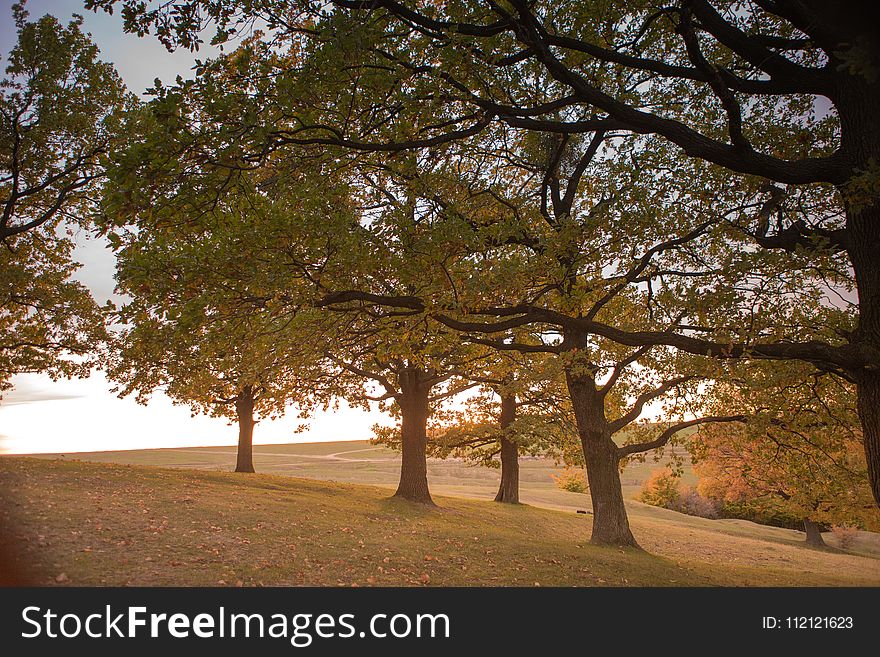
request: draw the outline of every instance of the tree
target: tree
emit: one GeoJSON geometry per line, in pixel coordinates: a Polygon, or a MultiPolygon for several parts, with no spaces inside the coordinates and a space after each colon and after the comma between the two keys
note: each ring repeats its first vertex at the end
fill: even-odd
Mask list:
{"type": "Polygon", "coordinates": [[[495,352],[487,355],[478,368],[472,369],[465,377],[481,386],[478,394],[470,396],[461,409],[449,409],[430,429],[429,453],[442,458],[454,457],[488,467],[500,467],[501,475],[495,502],[519,504],[519,458],[521,454],[562,456],[574,431],[571,413],[566,411],[565,396],[559,372],[552,369],[553,361],[540,354],[519,355],[515,352],[495,352]]]}
{"type": "MultiPolygon", "coordinates": [[[[410,404],[413,396],[404,393],[402,374],[414,367],[425,385],[451,373],[444,364],[423,370],[424,354],[451,357],[449,329],[466,336],[466,342],[499,350],[554,354],[565,371],[593,491],[595,541],[633,545],[617,472],[623,459],[642,450],[660,447],[677,432],[676,428],[642,444],[619,447],[612,437],[638,418],[646,404],[683,391],[700,377],[675,371],[685,363],[662,348],[627,350],[606,340],[596,341],[578,323],[584,318],[627,316],[635,328],[681,321],[681,304],[690,301],[679,282],[699,273],[710,278],[727,263],[708,262],[700,247],[711,242],[710,228],[723,222],[708,206],[714,195],[681,187],[672,172],[648,179],[657,186],[648,193],[638,161],[657,147],[636,140],[619,148],[624,157],[604,157],[605,131],[586,139],[535,138],[505,128],[472,147],[399,154],[392,158],[360,156],[344,160],[358,186],[363,221],[349,229],[345,247],[323,248],[305,260],[321,260],[320,253],[333,253],[310,277],[321,306],[354,318],[342,351],[327,350],[340,368],[379,381],[388,398],[404,399],[400,412],[411,417],[414,473],[412,497],[428,499],[424,472],[425,403],[410,404]],[[527,344],[482,337],[477,333],[503,333],[530,324],[539,342],[527,344]],[[513,318],[493,323],[466,319],[492,310],[513,318]],[[540,301],[545,306],[534,312],[521,310],[540,301]],[[495,143],[512,144],[499,154],[495,143]],[[666,232],[669,225],[678,227],[672,239],[666,232]],[[400,335],[417,335],[416,341],[400,339],[400,335]],[[323,271],[329,261],[336,275],[323,271]],[[679,207],[661,214],[663,206],[679,207]]],[[[115,195],[123,222],[136,211],[144,213],[145,229],[186,206],[190,222],[215,205],[229,180],[257,168],[267,180],[282,180],[296,169],[278,164],[300,158],[295,151],[251,159],[252,133],[263,129],[258,121],[242,127],[234,112],[260,118],[277,111],[275,90],[259,93],[267,71],[250,65],[263,46],[248,42],[241,51],[205,64],[198,79],[158,90],[147,138],[134,144],[134,161],[123,161],[115,195]],[[159,183],[170,179],[170,194],[159,183]],[[226,101],[240,98],[244,108],[226,101]]],[[[284,280],[283,258],[271,259],[254,251],[261,279],[273,290],[284,280]]],[[[275,60],[257,59],[271,70],[275,60]]]]}
{"type": "Polygon", "coordinates": [[[357,66],[382,68],[385,79],[414,92],[406,103],[397,95],[372,113],[403,121],[424,112],[418,132],[389,143],[363,122],[307,123],[295,131],[276,131],[269,143],[332,143],[363,150],[395,151],[470,138],[496,121],[528,131],[570,135],[607,129],[659,136],[694,158],[736,174],[767,180],[767,210],[750,232],[754,247],[824,258],[830,253],[842,255],[851,267],[858,294],[858,324],[838,336],[806,336],[801,339],[726,341],[710,332],[694,332],[676,327],[633,332],[612,323],[584,320],[579,328],[633,346],[664,344],[689,352],[723,358],[802,360],[836,372],[855,383],[869,475],[875,500],[880,504],[880,265],[877,261],[880,131],[873,110],[880,100],[875,6],[837,4],[818,1],[760,0],[750,3],[685,0],[663,6],[650,2],[603,3],[600,8],[578,2],[437,3],[390,0],[335,0],[333,11],[282,1],[240,5],[191,0],[152,6],[130,0],[89,0],[89,8],[126,6],[127,28],[143,33],[154,27],[167,45],[197,46],[202,30],[213,20],[222,41],[258,17],[277,42],[351,43],[352,25],[362,24],[359,60],[351,53],[343,71],[355,82],[357,66]],[[837,209],[805,217],[788,198],[802,187],[823,192],[837,209]],[[511,82],[527,71],[532,85],[543,92],[538,101],[511,82]],[[642,79],[638,85],[619,88],[614,82],[633,73],[642,79]],[[446,103],[446,120],[434,120],[438,101],[446,103]],[[774,213],[779,217],[774,228],[767,219],[774,213]],[[816,111],[827,98],[829,111],[816,111]]]}
{"type": "MultiPolygon", "coordinates": [[[[307,350],[278,336],[280,322],[303,321],[292,317],[281,318],[256,310],[240,311],[241,304],[253,291],[246,282],[235,279],[235,264],[227,258],[239,255],[238,249],[230,254],[227,241],[232,224],[227,219],[213,230],[206,226],[204,234],[164,240],[154,232],[140,231],[119,245],[117,268],[118,289],[128,299],[115,315],[124,327],[114,341],[116,347],[107,372],[117,383],[120,396],[136,393],[138,401],[145,404],[155,390],[160,389],[176,403],[188,405],[195,412],[236,420],[240,429],[235,472],[253,472],[253,431],[257,420],[283,415],[291,401],[302,399],[306,367],[303,363],[307,350]]],[[[234,229],[251,228],[259,220],[251,216],[247,224],[238,223],[234,229]]]]}
{"type": "Polygon", "coordinates": [[[79,266],[72,261],[73,241],[69,238],[28,234],[15,237],[11,246],[0,247],[0,392],[12,388],[11,378],[18,373],[43,372],[55,379],[62,377],[87,376],[100,355],[102,345],[107,339],[103,314],[85,287],[70,278],[79,266]]]}
{"type": "MultiPolygon", "coordinates": [[[[333,359],[346,371],[368,381],[378,383],[382,390],[378,396],[366,395],[365,399],[378,401],[383,404],[382,408],[399,419],[399,425],[390,428],[376,427],[376,441],[399,449],[401,453],[401,466],[399,484],[394,496],[412,502],[433,505],[427,479],[428,421],[442,401],[453,397],[467,388],[469,384],[459,384],[456,380],[456,362],[448,356],[438,358],[430,353],[435,341],[431,340],[406,358],[398,356],[385,360],[370,348],[353,359],[333,359]]],[[[383,337],[388,340],[394,340],[394,333],[388,331],[383,337]]]]}
{"type": "Polygon", "coordinates": [[[113,66],[99,61],[97,48],[81,30],[81,17],[63,26],[50,15],[29,23],[22,4],[12,6],[19,40],[9,54],[4,78],[0,82],[0,291],[0,391],[11,388],[11,377],[22,372],[45,372],[54,377],[87,376],[106,337],[102,313],[86,288],[71,278],[79,267],[73,260],[74,230],[88,225],[88,217],[103,168],[103,160],[116,131],[120,114],[128,100],[113,66]]]}
{"type": "MultiPolygon", "coordinates": [[[[485,356],[485,349],[461,343],[456,332],[434,322],[422,311],[387,309],[344,294],[329,293],[344,281],[325,277],[314,290],[317,305],[342,318],[342,326],[326,345],[326,357],[340,372],[324,394],[341,395],[353,402],[374,401],[401,421],[396,427],[375,429],[378,441],[400,449],[402,458],[399,486],[394,496],[418,503],[433,504],[427,483],[428,423],[443,402],[476,385],[468,376],[485,356]],[[372,394],[363,388],[366,381],[380,388],[379,394],[372,394]]],[[[433,296],[445,287],[442,272],[433,266],[438,241],[443,239],[432,228],[432,216],[423,214],[414,195],[388,181],[367,173],[364,184],[378,197],[370,205],[370,226],[361,237],[357,263],[350,262],[350,269],[358,271],[357,288],[380,289],[391,295],[433,296]]]]}
{"type": "Polygon", "coordinates": [[[690,439],[700,493],[716,501],[728,513],[751,514],[758,519],[777,516],[802,522],[809,545],[824,547],[819,525],[842,525],[875,528],[880,520],[867,481],[861,432],[856,413],[852,385],[830,376],[819,374],[800,363],[790,363],[785,366],[735,368],[719,387],[713,403],[741,411],[748,420],[738,424],[705,427],[690,439]]]}
{"type": "MultiPolygon", "coordinates": [[[[551,339],[536,348],[563,357],[588,469],[593,469],[597,541],[632,544],[616,470],[622,457],[663,445],[675,431],[623,448],[614,443],[612,427],[648,402],[702,377],[680,363],[661,374],[637,363],[645,357],[667,366],[675,360],[666,348],[720,358],[801,358],[846,377],[853,375],[843,356],[854,325],[845,310],[837,315],[811,298],[829,272],[832,286],[846,283],[837,249],[765,249],[792,237],[785,230],[783,201],[794,203],[797,231],[812,226],[821,236],[835,236],[835,202],[823,197],[822,189],[792,190],[787,197],[753,177],[725,190],[725,171],[677,158],[653,138],[635,138],[608,151],[607,143],[625,132],[656,134],[681,147],[666,131],[642,129],[628,112],[604,106],[605,97],[666,112],[660,126],[691,121],[710,132],[729,115],[709,102],[718,88],[690,78],[670,89],[662,76],[644,78],[643,69],[577,52],[570,63],[606,95],[590,95],[546,59],[534,34],[540,22],[529,7],[462,7],[456,21],[419,14],[393,2],[338,4],[341,9],[301,23],[280,12],[288,3],[269,3],[258,6],[272,36],[252,42],[234,58],[253,92],[235,100],[247,104],[246,121],[236,120],[230,103],[211,104],[212,118],[221,125],[221,146],[209,150],[215,161],[231,169],[265,165],[302,146],[325,145],[363,152],[399,153],[421,149],[416,171],[402,171],[408,185],[429,179],[420,169],[465,143],[469,175],[480,152],[521,170],[502,183],[503,193],[478,176],[466,199],[491,196],[502,206],[489,223],[438,195],[418,190],[424,200],[447,219],[442,227],[457,240],[463,271],[450,272],[446,262],[434,263],[449,280],[454,299],[436,287],[430,297],[364,285],[325,297],[323,304],[359,302],[404,313],[425,313],[474,342],[498,349],[535,350],[535,345],[518,345],[483,337],[529,324],[551,339]],[[621,418],[605,409],[604,377],[629,367],[653,379],[620,405],[621,418]],[[456,289],[458,277],[472,284],[475,258],[498,268],[492,285],[477,286],[466,296],[456,289]],[[594,182],[603,176],[618,183],[606,198],[594,182]],[[646,164],[652,173],[643,183],[633,185],[646,164]],[[635,236],[633,248],[621,248],[622,235],[635,236]],[[530,194],[531,212],[521,212],[522,202],[530,194]],[[768,231],[773,213],[777,216],[776,234],[768,231]],[[532,191],[514,195],[517,183],[532,191]],[[503,278],[515,271],[515,286],[503,278]]],[[[782,150],[813,136],[818,152],[834,148],[835,118],[821,117],[801,95],[793,94],[780,105],[788,126],[759,102],[750,107],[748,129],[782,150]]],[[[253,7],[207,5],[204,13],[131,10],[128,24],[145,28],[157,19],[166,42],[191,45],[204,17],[219,21],[222,39],[253,7]]],[[[639,23],[625,9],[612,6],[606,16],[581,14],[578,6],[563,6],[552,19],[578,33],[580,41],[615,38],[639,23]]],[[[219,91],[228,80],[209,63],[189,89],[219,91]]],[[[658,51],[672,52],[678,36],[658,37],[651,20],[647,42],[658,51]]],[[[688,8],[659,14],[687,20],[688,8]]],[[[203,157],[205,144],[197,142],[191,153],[203,157]]]]}
{"type": "MultiPolygon", "coordinates": [[[[709,228],[724,221],[713,215],[703,192],[694,196],[675,182],[675,176],[652,180],[652,196],[645,195],[643,170],[626,159],[606,160],[597,157],[604,137],[600,134],[587,142],[524,142],[510,165],[472,155],[465,167],[457,156],[447,168],[436,163],[404,178],[412,191],[422,198],[422,215],[432,217],[436,238],[446,237],[445,249],[418,248],[416,253],[434,255],[420,270],[445,275],[455,303],[449,304],[449,291],[434,296],[428,288],[403,297],[390,290],[349,290],[325,296],[323,303],[336,306],[354,302],[404,313],[426,313],[441,325],[459,331],[466,341],[499,351],[549,355],[564,375],[589,479],[594,512],[592,542],[634,546],[620,485],[619,468],[627,457],[664,446],[681,431],[705,422],[729,422],[740,417],[698,414],[693,419],[683,419],[688,411],[700,411],[698,383],[709,376],[701,359],[650,345],[632,349],[606,339],[595,339],[578,324],[583,318],[624,317],[633,330],[662,318],[671,325],[681,321],[692,300],[678,281],[713,276],[734,267],[725,262],[715,267],[706,254],[717,254],[709,228]],[[614,440],[641,417],[646,405],[666,400],[670,426],[651,425],[629,444],[620,445],[614,440]],[[511,339],[511,331],[527,326],[535,341],[511,339]],[[589,180],[591,194],[581,199],[576,190],[589,180]],[[663,221],[677,226],[677,236],[669,238],[663,221]],[[493,323],[479,317],[491,314],[502,317],[493,323]],[[676,204],[680,210],[659,210],[676,204]],[[482,177],[492,177],[489,187],[482,177]]],[[[705,312],[718,312],[714,296],[701,303],[705,312]]]]}
{"type": "Polygon", "coordinates": [[[240,428],[236,472],[253,472],[253,429],[260,419],[280,416],[294,404],[306,415],[324,378],[325,349],[315,335],[332,335],[333,323],[307,304],[316,277],[336,275],[328,254],[345,247],[347,234],[357,223],[348,186],[325,159],[306,156],[296,162],[288,161],[282,184],[279,170],[230,173],[225,169],[207,167],[187,177],[189,162],[166,157],[168,145],[180,136],[177,112],[168,112],[175,99],[159,99],[130,113],[125,141],[113,156],[98,220],[117,256],[118,291],[126,298],[114,317],[122,325],[108,370],[122,395],[135,394],[142,403],[157,389],[196,412],[237,421],[240,428]]]}
{"type": "MultiPolygon", "coordinates": [[[[341,396],[358,405],[377,399],[400,417],[402,464],[398,497],[432,504],[426,478],[426,424],[435,402],[457,393],[457,367],[467,363],[457,339],[451,341],[422,318],[399,313],[375,313],[361,307],[316,310],[316,301],[329,290],[376,285],[393,292],[432,289],[437,280],[425,276],[424,262],[401,247],[403,237],[419,242],[418,230],[406,233],[397,227],[407,221],[415,227],[421,222],[414,204],[370,163],[354,161],[330,149],[299,149],[296,154],[259,167],[249,165],[236,125],[259,109],[247,105],[265,80],[251,69],[252,52],[262,47],[255,41],[232,54],[204,64],[205,73],[197,79],[169,87],[157,86],[155,99],[131,120],[129,143],[115,155],[103,207],[105,225],[110,226],[127,276],[127,291],[146,300],[146,318],[137,320],[137,305],[125,317],[143,323],[148,336],[156,333],[155,318],[175,324],[186,334],[187,358],[177,372],[187,404],[204,397],[217,383],[217,371],[204,379],[193,378],[192,367],[218,369],[224,380],[258,387],[252,364],[266,365],[267,373],[259,385],[281,372],[281,364],[301,380],[296,399],[303,405],[332,404],[341,396]],[[264,334],[279,346],[266,355],[264,334]],[[296,357],[297,367],[285,362],[297,350],[309,356],[296,357]],[[376,398],[373,384],[383,388],[376,398]]],[[[154,387],[144,360],[137,353],[123,368],[154,387]]],[[[165,358],[158,363],[161,377],[169,374],[165,358]]],[[[238,398],[236,389],[223,394],[224,399],[238,398]]],[[[277,382],[287,394],[287,376],[277,382]]]]}

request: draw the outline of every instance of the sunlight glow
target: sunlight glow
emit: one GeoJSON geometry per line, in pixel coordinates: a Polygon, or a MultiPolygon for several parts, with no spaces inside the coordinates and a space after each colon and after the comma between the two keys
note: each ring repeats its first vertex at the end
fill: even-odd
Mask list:
{"type": "MultiPolygon", "coordinates": [[[[6,394],[0,405],[0,453],[24,454],[31,453],[55,453],[214,445],[236,445],[238,428],[222,419],[201,416],[191,417],[188,407],[174,405],[168,397],[158,393],[147,406],[137,404],[132,398],[119,399],[110,391],[111,385],[101,373],[96,373],[90,379],[53,382],[45,375],[32,374],[15,377],[16,389],[6,394]]],[[[294,412],[276,420],[259,422],[254,431],[254,444],[269,444],[369,439],[372,435],[371,426],[376,423],[389,424],[390,418],[379,412],[354,409],[341,402],[338,411],[319,412],[307,423],[308,429],[299,433],[294,431],[302,422],[294,412]]]]}

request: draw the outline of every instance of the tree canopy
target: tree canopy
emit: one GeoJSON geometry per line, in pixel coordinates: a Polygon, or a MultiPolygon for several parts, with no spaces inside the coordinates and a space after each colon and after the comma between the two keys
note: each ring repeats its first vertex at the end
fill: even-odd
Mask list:
{"type": "Polygon", "coordinates": [[[100,181],[108,151],[129,100],[112,65],[99,61],[97,48],[81,30],[81,17],[65,26],[49,15],[31,22],[21,4],[12,8],[19,41],[8,54],[4,76],[0,84],[0,295],[0,390],[9,389],[13,375],[28,372],[45,372],[53,376],[88,376],[106,337],[102,313],[84,285],[72,279],[78,267],[73,258],[77,231],[85,231],[99,194],[100,181]]]}
{"type": "Polygon", "coordinates": [[[746,513],[759,520],[775,516],[820,524],[876,529],[879,518],[869,490],[852,385],[837,378],[818,376],[801,363],[789,363],[784,367],[764,365],[750,368],[734,367],[713,395],[713,403],[728,410],[738,409],[749,419],[734,425],[706,426],[690,440],[699,479],[698,491],[741,514],[746,513]]]}
{"type": "MultiPolygon", "coordinates": [[[[335,102],[297,104],[299,94],[271,93],[271,111],[252,126],[247,158],[260,160],[290,145],[333,144],[358,151],[397,152],[463,142],[503,125],[521,131],[564,138],[615,131],[658,137],[683,153],[696,166],[717,167],[741,177],[759,208],[745,234],[754,249],[820,261],[839,256],[850,270],[858,300],[852,324],[830,333],[804,321],[792,336],[762,335],[733,340],[723,324],[652,326],[638,330],[587,317],[577,318],[578,329],[630,346],[667,345],[689,353],[725,358],[762,358],[806,361],[855,382],[868,466],[876,499],[880,501],[880,378],[880,268],[876,267],[878,129],[871,110],[880,97],[876,62],[877,36],[860,10],[821,2],[716,2],[685,0],[666,6],[651,2],[588,4],[573,2],[452,3],[343,0],[321,5],[305,2],[217,3],[194,0],[155,5],[117,0],[92,0],[87,6],[100,10],[122,4],[128,29],[144,34],[153,29],[168,46],[196,47],[209,27],[216,43],[236,38],[257,20],[264,30],[261,42],[294,54],[292,59],[272,61],[280,80],[305,72],[316,88],[333,87],[335,102]],[[819,207],[805,208],[802,198],[821,198],[819,207]]],[[[540,321],[532,309],[520,306],[521,313],[540,321]]]]}

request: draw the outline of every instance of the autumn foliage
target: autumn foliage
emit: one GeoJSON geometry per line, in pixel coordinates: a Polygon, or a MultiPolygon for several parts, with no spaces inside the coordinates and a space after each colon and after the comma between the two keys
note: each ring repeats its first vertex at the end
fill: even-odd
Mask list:
{"type": "Polygon", "coordinates": [[[669,509],[690,515],[708,518],[716,518],[719,514],[719,506],[714,500],[701,494],[698,489],[683,484],[678,473],[667,467],[653,471],[644,484],[639,496],[639,500],[650,505],[669,509]]]}
{"type": "Polygon", "coordinates": [[[867,480],[863,441],[855,415],[855,396],[852,386],[838,379],[817,375],[811,378],[805,367],[783,367],[776,364],[750,368],[746,376],[736,376],[737,384],[718,391],[718,403],[742,408],[749,413],[749,421],[737,424],[706,426],[692,438],[699,493],[718,504],[724,515],[797,528],[807,519],[826,526],[844,525],[866,529],[880,529],[880,514],[873,502],[867,480]]]}
{"type": "Polygon", "coordinates": [[[570,468],[568,468],[559,475],[552,475],[557,487],[563,490],[576,493],[589,493],[589,485],[582,470],[570,468]]]}

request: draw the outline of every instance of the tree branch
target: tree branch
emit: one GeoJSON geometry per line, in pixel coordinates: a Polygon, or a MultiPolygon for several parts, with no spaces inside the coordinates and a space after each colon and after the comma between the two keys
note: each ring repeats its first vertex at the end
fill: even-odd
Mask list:
{"type": "Polygon", "coordinates": [[[619,418],[608,423],[612,434],[622,429],[634,421],[640,416],[645,404],[659,397],[680,385],[703,377],[692,375],[688,375],[675,378],[665,381],[655,389],[643,393],[637,397],[631,409],[619,418]]]}
{"type": "Polygon", "coordinates": [[[670,427],[663,431],[655,440],[618,447],[617,452],[618,458],[622,458],[632,454],[644,452],[659,448],[665,446],[674,435],[679,432],[690,427],[706,423],[739,422],[743,422],[747,421],[747,417],[743,415],[733,415],[729,416],[707,416],[687,421],[681,422],[670,427]]]}

